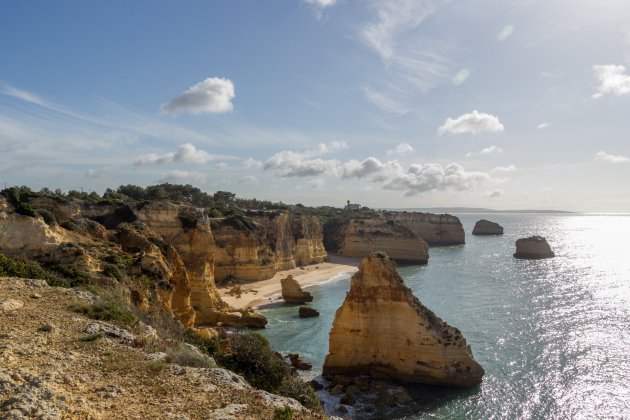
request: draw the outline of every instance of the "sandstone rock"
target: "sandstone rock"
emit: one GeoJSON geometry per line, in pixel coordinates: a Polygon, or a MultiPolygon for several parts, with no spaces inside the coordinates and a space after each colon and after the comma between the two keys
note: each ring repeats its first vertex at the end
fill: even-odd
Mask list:
{"type": "Polygon", "coordinates": [[[503,227],[496,223],[484,219],[480,219],[482,220],[477,221],[473,229],[472,234],[475,235],[503,235],[503,227]]]}
{"type": "Polygon", "coordinates": [[[323,373],[357,375],[363,374],[418,383],[465,387],[473,386],[480,383],[485,370],[473,359],[471,350],[459,330],[448,325],[420,303],[397,273],[393,260],[383,253],[372,253],[361,262],[358,272],[352,277],[350,289],[342,306],[337,310],[330,335],[329,353],[324,362],[323,373]]]}
{"type": "Polygon", "coordinates": [[[352,395],[360,394],[361,390],[358,386],[353,384],[346,387],[346,393],[352,395]]]}
{"type": "Polygon", "coordinates": [[[545,238],[540,236],[530,236],[532,237],[518,239],[516,242],[516,252],[513,256],[520,259],[542,259],[555,257],[555,253],[551,249],[545,238]]]}
{"type": "Polygon", "coordinates": [[[412,399],[407,392],[407,391],[401,388],[397,388],[397,389],[392,390],[391,394],[395,401],[400,404],[404,404],[409,402],[413,400],[412,399]]]}
{"type": "Polygon", "coordinates": [[[302,318],[317,317],[321,314],[318,311],[310,307],[306,306],[300,306],[299,311],[299,317],[302,318]]]}
{"type": "Polygon", "coordinates": [[[308,292],[303,291],[299,283],[294,279],[292,275],[290,275],[285,278],[281,279],[282,293],[282,298],[288,303],[303,304],[307,302],[311,302],[313,299],[312,295],[308,292]]]}
{"type": "Polygon", "coordinates": [[[267,320],[264,316],[251,310],[245,309],[241,311],[223,312],[217,313],[217,318],[223,325],[238,328],[244,328],[248,327],[255,328],[266,328],[267,320]]]}
{"type": "Polygon", "coordinates": [[[317,391],[323,389],[323,385],[319,382],[316,380],[314,379],[309,382],[309,383],[312,388],[317,391]]]}
{"type": "Polygon", "coordinates": [[[447,214],[439,214],[415,212],[384,212],[385,219],[399,222],[418,236],[422,238],[431,246],[456,245],[465,243],[465,232],[458,217],[447,214]]]}
{"type": "Polygon", "coordinates": [[[241,418],[241,414],[248,409],[248,405],[244,404],[231,404],[223,408],[214,410],[209,413],[209,419],[224,420],[237,420],[241,418]]]}
{"type": "Polygon", "coordinates": [[[42,297],[42,295],[38,293],[32,293],[30,296],[31,299],[41,299],[42,297]]]}
{"type": "Polygon", "coordinates": [[[330,389],[329,393],[332,395],[338,395],[342,393],[344,389],[343,385],[337,384],[330,389]]]}
{"type": "Polygon", "coordinates": [[[295,354],[289,353],[291,354],[288,354],[289,359],[292,366],[299,370],[311,370],[312,368],[312,364],[301,359],[300,355],[299,354],[295,354]]]}
{"type": "Polygon", "coordinates": [[[338,255],[349,257],[364,257],[371,252],[381,251],[385,252],[400,263],[415,264],[426,264],[429,258],[428,245],[422,238],[400,223],[394,220],[387,220],[383,217],[376,217],[371,219],[349,220],[340,230],[341,241],[337,250],[338,255]]]}
{"type": "Polygon", "coordinates": [[[12,312],[23,307],[24,303],[22,301],[15,299],[6,299],[8,300],[0,301],[0,313],[3,312],[12,312]]]}

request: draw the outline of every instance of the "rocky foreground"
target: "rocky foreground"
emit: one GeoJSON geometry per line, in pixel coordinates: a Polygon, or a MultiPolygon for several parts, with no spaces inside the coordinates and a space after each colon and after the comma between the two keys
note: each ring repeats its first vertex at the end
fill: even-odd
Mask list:
{"type": "Polygon", "coordinates": [[[48,286],[44,281],[0,277],[0,418],[15,419],[35,418],[58,419],[65,418],[170,419],[271,419],[290,410],[294,418],[307,419],[323,417],[307,410],[295,400],[253,388],[244,378],[228,370],[216,367],[213,360],[192,346],[157,336],[155,330],[141,323],[125,328],[102,321],[95,321],[69,308],[91,303],[96,297],[88,292],[48,286]]]}

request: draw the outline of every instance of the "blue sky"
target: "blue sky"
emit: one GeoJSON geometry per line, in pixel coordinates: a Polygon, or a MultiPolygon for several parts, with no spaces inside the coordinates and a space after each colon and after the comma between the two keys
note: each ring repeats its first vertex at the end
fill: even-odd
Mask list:
{"type": "Polygon", "coordinates": [[[454,1],[289,0],[284,1],[162,2],[156,1],[60,2],[0,2],[0,182],[12,185],[101,191],[122,184],[191,183],[207,191],[228,190],[244,196],[315,205],[342,205],[346,199],[374,207],[478,206],[500,209],[547,208],[596,212],[630,212],[630,2],[619,0],[586,1],[498,0],[454,1]]]}

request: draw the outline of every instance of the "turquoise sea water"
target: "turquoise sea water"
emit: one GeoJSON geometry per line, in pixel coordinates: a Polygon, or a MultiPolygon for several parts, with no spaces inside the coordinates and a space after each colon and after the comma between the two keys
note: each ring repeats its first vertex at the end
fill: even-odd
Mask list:
{"type": "MultiPolygon", "coordinates": [[[[459,214],[466,233],[466,245],[430,249],[430,260],[427,266],[400,267],[399,272],[419,299],[445,321],[461,329],[472,349],[475,357],[485,368],[486,374],[479,388],[464,391],[427,387],[416,387],[409,390],[419,402],[412,414],[401,411],[388,412],[388,418],[485,419],[581,419],[630,418],[630,249],[627,244],[630,236],[630,215],[459,214]],[[512,257],[516,239],[535,234],[546,236],[557,258],[535,261],[517,260],[512,257]],[[483,237],[470,235],[475,222],[482,218],[498,222],[505,228],[505,235],[496,237],[483,237]]],[[[336,309],[340,306],[349,287],[349,276],[343,276],[326,284],[310,288],[314,296],[313,306],[321,312],[320,318],[298,319],[296,307],[287,306],[263,310],[271,324],[263,332],[278,351],[299,353],[315,363],[314,374],[319,374],[328,348],[328,335],[336,309]]]]}

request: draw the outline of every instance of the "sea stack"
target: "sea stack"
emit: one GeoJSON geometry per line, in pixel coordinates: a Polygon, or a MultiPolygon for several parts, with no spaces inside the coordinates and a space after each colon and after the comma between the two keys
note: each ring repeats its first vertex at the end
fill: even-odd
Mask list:
{"type": "Polygon", "coordinates": [[[282,293],[282,297],[285,302],[290,303],[299,304],[303,304],[307,302],[311,302],[313,299],[312,295],[308,292],[303,291],[299,283],[294,279],[292,275],[289,275],[285,278],[281,279],[282,293]]]}
{"type": "Polygon", "coordinates": [[[480,219],[482,220],[477,221],[473,229],[472,234],[475,235],[503,235],[503,227],[496,223],[484,219],[480,219]]]}
{"type": "Polygon", "coordinates": [[[479,384],[485,371],[473,358],[471,349],[460,331],[444,322],[419,301],[397,273],[394,261],[383,252],[374,252],[361,261],[358,272],[352,277],[350,289],[342,305],[336,312],[329,340],[329,353],[326,357],[323,368],[324,375],[370,375],[374,377],[426,384],[462,387],[470,387],[479,384]]]}
{"type": "Polygon", "coordinates": [[[518,239],[516,242],[516,253],[514,253],[514,257],[521,259],[542,259],[555,257],[555,253],[551,249],[545,238],[540,236],[530,236],[532,237],[518,239]]]}

